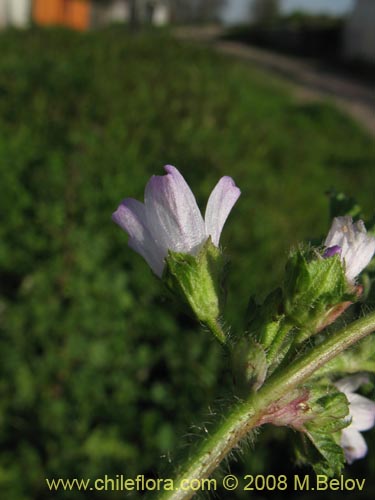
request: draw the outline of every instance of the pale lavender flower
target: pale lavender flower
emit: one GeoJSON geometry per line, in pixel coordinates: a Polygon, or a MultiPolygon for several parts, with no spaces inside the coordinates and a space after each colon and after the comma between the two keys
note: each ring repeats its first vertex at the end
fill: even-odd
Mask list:
{"type": "Polygon", "coordinates": [[[335,385],[339,390],[345,394],[349,402],[349,414],[350,423],[348,427],[344,428],[341,432],[341,444],[347,461],[350,465],[355,460],[363,458],[367,452],[367,444],[360,432],[371,429],[375,424],[375,403],[367,398],[355,393],[360,386],[368,381],[367,377],[360,375],[356,375],[346,377],[336,382],[335,385]]]}
{"type": "Polygon", "coordinates": [[[367,234],[365,226],[362,219],[354,223],[350,215],[334,218],[332,225],[324,244],[327,249],[324,256],[329,257],[338,253],[345,266],[345,273],[349,282],[354,283],[355,279],[360,273],[370,262],[375,252],[375,238],[367,234]]]}
{"type": "Polygon", "coordinates": [[[112,216],[114,221],[129,234],[129,246],[144,258],[157,276],[161,277],[164,269],[165,259],[169,250],[189,254],[196,255],[206,240],[211,237],[212,243],[218,247],[221,233],[225,222],[232,208],[240,195],[240,191],[231,177],[226,176],[221,178],[210,195],[205,212],[204,221],[193,194],[183,177],[175,167],[168,164],[165,168],[167,174],[163,176],[152,176],[145,188],[144,203],[131,198],[124,199],[112,216]]]}

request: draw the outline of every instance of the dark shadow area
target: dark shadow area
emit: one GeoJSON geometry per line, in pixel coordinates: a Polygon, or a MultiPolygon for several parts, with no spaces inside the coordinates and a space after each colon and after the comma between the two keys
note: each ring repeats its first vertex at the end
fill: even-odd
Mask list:
{"type": "Polygon", "coordinates": [[[350,60],[343,56],[344,32],[346,19],[320,15],[310,15],[297,12],[288,16],[278,17],[272,20],[229,28],[223,36],[223,40],[231,40],[268,49],[283,54],[305,59],[318,68],[332,72],[339,76],[351,77],[367,84],[375,84],[375,64],[357,60],[350,60]]]}

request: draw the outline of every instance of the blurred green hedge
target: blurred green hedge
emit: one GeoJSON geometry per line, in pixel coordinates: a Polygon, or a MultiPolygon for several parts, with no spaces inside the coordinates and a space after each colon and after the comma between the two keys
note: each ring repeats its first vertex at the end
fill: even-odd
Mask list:
{"type": "MultiPolygon", "coordinates": [[[[127,248],[126,235],[110,221],[111,214],[125,195],[142,199],[144,186],[151,174],[161,172],[163,163],[176,164],[191,185],[202,207],[220,175],[232,175],[244,193],[226,225],[222,241],[232,258],[228,287],[236,294],[228,297],[227,317],[235,329],[240,328],[249,294],[263,295],[280,278],[289,246],[302,238],[323,234],[328,229],[326,190],[332,185],[358,196],[368,210],[373,208],[375,181],[373,173],[375,154],[373,141],[355,124],[327,104],[299,103],[267,75],[194,46],[185,46],[161,33],[129,35],[121,27],[83,35],[61,30],[7,32],[0,35],[0,377],[0,498],[19,500],[62,498],[104,498],[104,493],[47,492],[45,477],[98,477],[120,475],[154,474],[186,437],[215,400],[225,400],[232,382],[220,350],[201,328],[175,308],[140,257],[127,248]]],[[[248,473],[269,472],[292,466],[289,453],[281,461],[273,452],[285,450],[284,433],[274,432],[269,438],[266,432],[256,449],[245,460],[248,473]]],[[[122,492],[107,497],[124,498],[122,492]]]]}

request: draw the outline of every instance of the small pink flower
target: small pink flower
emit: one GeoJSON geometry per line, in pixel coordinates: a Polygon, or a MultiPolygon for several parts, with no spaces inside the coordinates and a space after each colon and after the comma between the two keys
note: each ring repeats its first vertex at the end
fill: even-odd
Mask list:
{"type": "Polygon", "coordinates": [[[334,384],[339,390],[345,394],[349,402],[349,418],[350,424],[341,431],[341,444],[347,461],[350,465],[355,460],[363,458],[367,452],[367,445],[363,437],[360,432],[371,429],[375,424],[375,403],[368,399],[354,392],[363,384],[369,381],[367,377],[359,375],[345,377],[334,384]]]}
{"type": "Polygon", "coordinates": [[[326,257],[330,257],[336,254],[340,254],[340,257],[345,266],[345,273],[347,278],[350,283],[354,283],[355,279],[360,273],[370,262],[375,252],[375,238],[367,234],[366,229],[362,220],[353,223],[352,217],[348,216],[334,218],[333,222],[324,244],[327,249],[324,255],[326,257]]]}
{"type": "Polygon", "coordinates": [[[225,222],[232,208],[240,195],[240,191],[231,177],[226,176],[221,178],[209,197],[204,221],[193,194],[183,177],[175,167],[168,165],[165,168],[167,174],[163,176],[152,176],[145,188],[144,203],[131,198],[124,199],[112,216],[114,221],[129,234],[129,246],[143,257],[157,276],[161,277],[164,269],[165,259],[169,250],[189,254],[196,255],[206,240],[211,237],[212,243],[218,247],[221,233],[225,222]]]}

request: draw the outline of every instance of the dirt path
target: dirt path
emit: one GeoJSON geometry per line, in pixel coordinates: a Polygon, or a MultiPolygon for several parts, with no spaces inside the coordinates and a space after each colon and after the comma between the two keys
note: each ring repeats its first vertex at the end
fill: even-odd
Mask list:
{"type": "Polygon", "coordinates": [[[174,35],[180,39],[210,44],[219,52],[251,62],[274,74],[277,74],[279,78],[290,84],[297,98],[305,101],[309,100],[330,100],[340,109],[347,113],[358,122],[375,137],[375,89],[365,84],[347,76],[340,76],[321,67],[315,62],[285,55],[236,42],[218,39],[220,28],[215,27],[195,28],[178,28],[174,35]]]}

